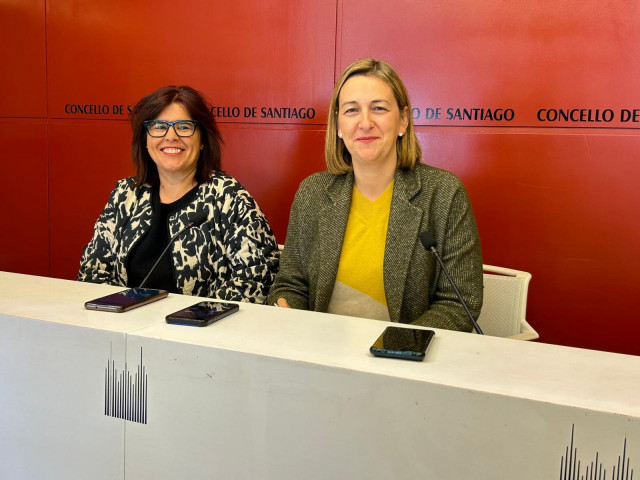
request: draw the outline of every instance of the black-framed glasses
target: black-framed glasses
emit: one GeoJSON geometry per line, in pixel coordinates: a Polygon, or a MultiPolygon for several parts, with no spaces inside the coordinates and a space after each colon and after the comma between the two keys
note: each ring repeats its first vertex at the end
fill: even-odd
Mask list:
{"type": "Polygon", "coordinates": [[[144,122],[144,125],[148,133],[151,137],[165,137],[171,126],[179,137],[189,137],[194,135],[199,122],[192,120],[178,120],[171,122],[160,120],[149,120],[144,122]]]}

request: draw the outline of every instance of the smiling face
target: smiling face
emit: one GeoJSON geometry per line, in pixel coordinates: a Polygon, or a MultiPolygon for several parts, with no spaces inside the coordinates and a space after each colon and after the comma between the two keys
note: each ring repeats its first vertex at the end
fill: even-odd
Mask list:
{"type": "Polygon", "coordinates": [[[400,134],[406,131],[408,121],[406,112],[401,112],[390,86],[383,80],[377,77],[368,75],[355,75],[345,82],[340,92],[338,100],[338,133],[344,141],[346,147],[351,155],[354,168],[365,167],[369,165],[386,166],[395,168],[397,161],[396,142],[400,134]]]}
{"type": "MultiPolygon", "coordinates": [[[[181,137],[177,135],[174,128],[170,127],[166,135],[159,138],[146,136],[148,152],[157,167],[161,182],[163,178],[172,177],[184,179],[195,175],[197,164],[201,149],[201,140],[200,131],[198,127],[192,137],[181,137]]],[[[178,120],[193,120],[182,104],[172,103],[163,110],[154,120],[162,120],[170,122],[178,120]]]]}

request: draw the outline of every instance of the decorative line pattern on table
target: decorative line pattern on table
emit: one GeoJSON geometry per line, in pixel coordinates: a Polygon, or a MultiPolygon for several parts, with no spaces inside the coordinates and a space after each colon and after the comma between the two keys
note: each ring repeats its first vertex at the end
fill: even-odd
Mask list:
{"type": "Polygon", "coordinates": [[[630,464],[630,459],[627,455],[627,438],[624,439],[622,453],[618,457],[617,463],[612,466],[611,471],[611,476],[607,478],[607,470],[599,456],[599,452],[596,452],[595,457],[585,468],[584,474],[581,473],[582,464],[578,457],[577,447],[574,447],[574,430],[575,424],[573,424],[571,431],[571,440],[565,451],[565,455],[561,457],[560,470],[560,480],[633,480],[633,469],[630,464]]]}
{"type": "Polygon", "coordinates": [[[142,353],[142,348],[140,348],[140,362],[137,368],[137,372],[133,375],[128,371],[126,361],[124,370],[119,373],[115,367],[115,363],[110,356],[105,371],[105,398],[104,413],[105,415],[145,424],[147,423],[147,399],[148,389],[146,368],[143,364],[142,353]]]}

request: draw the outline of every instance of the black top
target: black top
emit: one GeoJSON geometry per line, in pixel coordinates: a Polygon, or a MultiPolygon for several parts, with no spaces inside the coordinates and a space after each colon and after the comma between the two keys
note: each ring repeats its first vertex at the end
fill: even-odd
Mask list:
{"type": "MultiPolygon", "coordinates": [[[[168,221],[170,216],[188,205],[196,198],[197,185],[179,199],[166,205],[160,201],[159,191],[158,187],[154,187],[152,193],[152,216],[150,229],[132,249],[127,259],[128,287],[137,287],[145,278],[164,249],[168,244],[170,239],[168,227],[168,221]]],[[[167,251],[145,283],[145,287],[163,289],[173,293],[178,293],[171,256],[167,251]]]]}

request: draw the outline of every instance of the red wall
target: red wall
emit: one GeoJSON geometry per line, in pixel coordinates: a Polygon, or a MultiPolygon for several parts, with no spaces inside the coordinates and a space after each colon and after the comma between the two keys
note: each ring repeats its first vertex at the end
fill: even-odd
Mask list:
{"type": "Polygon", "coordinates": [[[310,173],[323,169],[323,140],[328,102],[335,77],[351,61],[367,56],[388,60],[397,68],[409,88],[425,162],[454,172],[466,183],[475,209],[483,244],[484,263],[531,271],[528,319],[546,342],[640,355],[634,331],[640,288],[640,227],[637,222],[640,137],[640,5],[592,0],[523,2],[339,0],[193,1],[183,8],[170,1],[145,2],[60,0],[26,0],[0,3],[0,57],[4,62],[0,81],[0,139],[5,176],[0,196],[0,269],[63,278],[75,277],[82,247],[90,238],[93,224],[117,179],[131,174],[127,107],[160,85],[187,84],[205,92],[215,106],[225,142],[223,167],[246,186],[262,206],[280,242],[284,241],[290,205],[298,183],[310,173]],[[574,110],[574,120],[551,121],[558,110],[574,110]],[[485,117],[464,118],[464,110],[481,109],[485,117]],[[297,118],[276,118],[285,109],[298,113],[297,118]]]}

